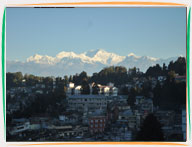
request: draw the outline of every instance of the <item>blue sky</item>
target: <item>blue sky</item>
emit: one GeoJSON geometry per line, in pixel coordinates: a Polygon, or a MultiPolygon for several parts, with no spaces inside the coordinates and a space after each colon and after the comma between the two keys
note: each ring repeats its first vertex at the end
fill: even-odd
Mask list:
{"type": "Polygon", "coordinates": [[[140,56],[145,55],[160,58],[166,58],[186,54],[186,8],[64,8],[7,8],[6,22],[7,60],[19,60],[23,61],[30,56],[37,54],[53,56],[62,51],[72,51],[77,53],[81,53],[93,49],[104,49],[109,52],[113,52],[122,55],[127,55],[132,52],[140,56]]]}

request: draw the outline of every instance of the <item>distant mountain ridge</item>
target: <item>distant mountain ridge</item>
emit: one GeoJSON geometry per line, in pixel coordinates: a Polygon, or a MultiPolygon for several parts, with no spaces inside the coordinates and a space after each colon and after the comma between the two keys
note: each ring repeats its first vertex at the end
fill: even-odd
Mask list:
{"type": "Polygon", "coordinates": [[[22,71],[20,72],[25,73],[32,74],[42,76],[56,76],[73,75],[80,72],[85,71],[90,75],[101,70],[105,67],[112,66],[112,65],[117,66],[124,66],[128,69],[134,67],[138,67],[141,71],[145,72],[148,68],[149,67],[158,64],[162,65],[164,62],[167,66],[171,60],[175,61],[178,57],[173,57],[165,59],[160,59],[152,57],[146,56],[137,56],[133,53],[131,53],[126,56],[121,56],[114,53],[111,53],[106,51],[102,49],[98,49],[96,50],[90,50],[86,52],[78,54],[77,54],[73,52],[67,52],[63,51],[59,53],[54,57],[45,55],[40,55],[36,54],[27,58],[25,62],[15,61],[7,61],[7,67],[6,65],[7,72],[13,72],[22,71]]]}

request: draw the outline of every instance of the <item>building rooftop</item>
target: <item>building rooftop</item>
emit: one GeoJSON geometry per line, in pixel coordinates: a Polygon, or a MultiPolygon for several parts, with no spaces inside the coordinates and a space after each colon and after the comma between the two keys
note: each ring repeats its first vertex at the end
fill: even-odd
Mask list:
{"type": "Polygon", "coordinates": [[[93,117],[104,116],[106,115],[106,112],[104,110],[98,109],[97,110],[89,114],[89,117],[93,117]]]}
{"type": "Polygon", "coordinates": [[[68,96],[68,98],[106,98],[108,96],[102,95],[72,95],[68,96]]]}
{"type": "Polygon", "coordinates": [[[120,112],[120,115],[124,116],[128,116],[133,115],[133,114],[132,110],[128,109],[129,110],[126,110],[122,112],[120,112]]]}

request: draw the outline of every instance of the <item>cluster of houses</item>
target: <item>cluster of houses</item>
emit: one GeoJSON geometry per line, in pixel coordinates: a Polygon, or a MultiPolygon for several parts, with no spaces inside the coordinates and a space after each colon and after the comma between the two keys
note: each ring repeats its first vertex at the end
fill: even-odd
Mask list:
{"type": "MultiPolygon", "coordinates": [[[[40,140],[38,141],[47,140],[48,142],[53,135],[55,140],[69,140],[73,141],[77,140],[82,141],[94,141],[98,140],[109,141],[128,141],[133,140],[141,125],[146,116],[151,113],[154,113],[162,125],[162,129],[165,135],[166,140],[170,140],[172,135],[177,135],[186,140],[186,112],[184,108],[180,114],[173,111],[160,110],[153,105],[153,94],[149,97],[141,96],[136,95],[135,107],[133,108],[128,105],[127,100],[130,98],[126,95],[120,95],[119,92],[121,87],[116,88],[112,82],[106,85],[97,84],[98,88],[98,93],[94,95],[93,90],[94,83],[89,84],[90,94],[81,94],[82,86],[70,82],[67,87],[66,95],[67,105],[66,112],[61,112],[55,116],[45,115],[47,114],[38,115],[28,118],[12,119],[11,125],[7,127],[8,133],[13,136],[19,136],[19,139],[26,137],[28,132],[37,134],[27,139],[32,140],[40,140]],[[48,135],[45,134],[52,134],[52,136],[48,135]],[[36,133],[40,131],[42,133],[36,133]]],[[[15,111],[19,110],[22,102],[24,106],[30,105],[29,100],[34,98],[36,94],[48,93],[49,91],[44,84],[37,84],[32,87],[18,87],[7,90],[7,95],[9,95],[11,99],[14,99],[14,103],[7,104],[7,114],[11,114],[15,111]],[[24,94],[25,99],[23,99],[19,93],[24,94]],[[17,99],[13,98],[17,97],[17,99]]],[[[144,83],[149,81],[143,77],[139,79],[134,78],[133,83],[129,83],[123,86],[129,90],[133,87],[142,87],[144,83]]],[[[160,77],[151,79],[152,87],[153,89],[156,85],[158,81],[161,85],[167,78],[161,75],[160,77]]],[[[57,86],[55,81],[53,79],[53,86],[48,88],[53,91],[57,86]]],[[[177,82],[184,81],[186,77],[176,77],[177,82]]]]}
{"type": "MultiPolygon", "coordinates": [[[[72,95],[68,97],[68,106],[66,112],[63,112],[54,117],[44,114],[39,115],[28,118],[14,119],[12,121],[12,125],[10,128],[8,125],[8,131],[11,135],[16,136],[20,135],[25,136],[26,132],[37,132],[41,130],[48,132],[58,131],[55,137],[55,141],[60,139],[67,140],[94,141],[98,139],[106,141],[129,141],[134,139],[136,132],[138,132],[141,125],[146,116],[151,113],[154,113],[162,125],[162,129],[164,133],[167,140],[171,140],[170,139],[173,134],[179,135],[185,137],[184,135],[186,132],[186,120],[185,122],[186,114],[184,108],[181,114],[175,113],[174,111],[170,111],[160,110],[154,109],[153,102],[151,98],[147,98],[143,96],[136,96],[136,100],[135,104],[137,104],[135,108],[131,108],[127,103],[127,98],[124,96],[114,96],[113,98],[101,95],[72,95]]],[[[50,136],[47,138],[39,135],[39,140],[49,140],[50,136]]]]}
{"type": "MultiPolygon", "coordinates": [[[[113,96],[117,96],[118,94],[118,88],[113,85],[115,84],[111,83],[108,83],[108,85],[105,85],[97,84],[98,88],[98,95],[113,96]]],[[[67,95],[79,95],[81,94],[82,86],[83,85],[75,85],[75,84],[71,82],[68,84],[67,91],[67,95]]],[[[91,83],[90,85],[89,83],[90,94],[93,94],[93,87],[95,83],[91,83]]]]}

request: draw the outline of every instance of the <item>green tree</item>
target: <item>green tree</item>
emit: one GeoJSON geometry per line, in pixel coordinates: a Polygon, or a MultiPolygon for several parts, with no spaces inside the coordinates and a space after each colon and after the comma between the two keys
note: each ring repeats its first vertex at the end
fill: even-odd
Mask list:
{"type": "Polygon", "coordinates": [[[154,96],[153,100],[153,104],[156,106],[159,106],[161,99],[161,97],[162,89],[160,84],[159,81],[158,81],[154,89],[153,90],[154,96]]]}
{"type": "Polygon", "coordinates": [[[70,75],[69,80],[69,82],[73,82],[73,78],[72,75],[70,75]]]}
{"type": "Polygon", "coordinates": [[[164,76],[168,74],[167,73],[168,68],[165,64],[164,62],[163,65],[163,69],[162,67],[163,73],[164,76]]]}
{"type": "Polygon", "coordinates": [[[175,73],[178,73],[180,75],[185,75],[186,73],[186,61],[184,57],[179,57],[175,62],[171,61],[168,66],[168,70],[171,71],[175,71],[175,73]]]}
{"type": "Polygon", "coordinates": [[[169,73],[168,71],[167,80],[172,81],[176,80],[175,79],[176,75],[175,71],[171,70],[169,73]]]}
{"type": "Polygon", "coordinates": [[[81,86],[82,86],[81,89],[81,94],[90,94],[90,89],[89,85],[87,81],[87,79],[84,79],[81,86]]]}
{"type": "Polygon", "coordinates": [[[124,86],[125,87],[121,88],[120,94],[124,95],[128,95],[129,91],[128,93],[128,87],[124,86]]]}
{"type": "Polygon", "coordinates": [[[64,77],[64,81],[65,87],[69,82],[69,80],[68,76],[65,75],[64,77]]]}
{"type": "Polygon", "coordinates": [[[140,130],[137,135],[136,138],[137,141],[164,141],[164,137],[163,133],[161,129],[161,125],[159,121],[157,119],[153,114],[149,114],[145,119],[140,129],[140,130]]]}
{"type": "Polygon", "coordinates": [[[160,65],[158,64],[156,64],[156,65],[148,68],[145,74],[148,76],[155,77],[163,75],[163,71],[160,65]]]}
{"type": "Polygon", "coordinates": [[[136,92],[135,88],[131,88],[130,91],[130,93],[129,93],[127,101],[128,105],[131,105],[129,106],[133,107],[135,106],[136,96],[136,92]]]}
{"type": "Polygon", "coordinates": [[[137,72],[137,68],[135,67],[131,68],[129,68],[128,73],[132,76],[136,76],[137,72]]]}
{"type": "Polygon", "coordinates": [[[98,84],[94,83],[93,87],[92,88],[92,94],[97,95],[98,95],[99,91],[99,87],[98,84]]]}

